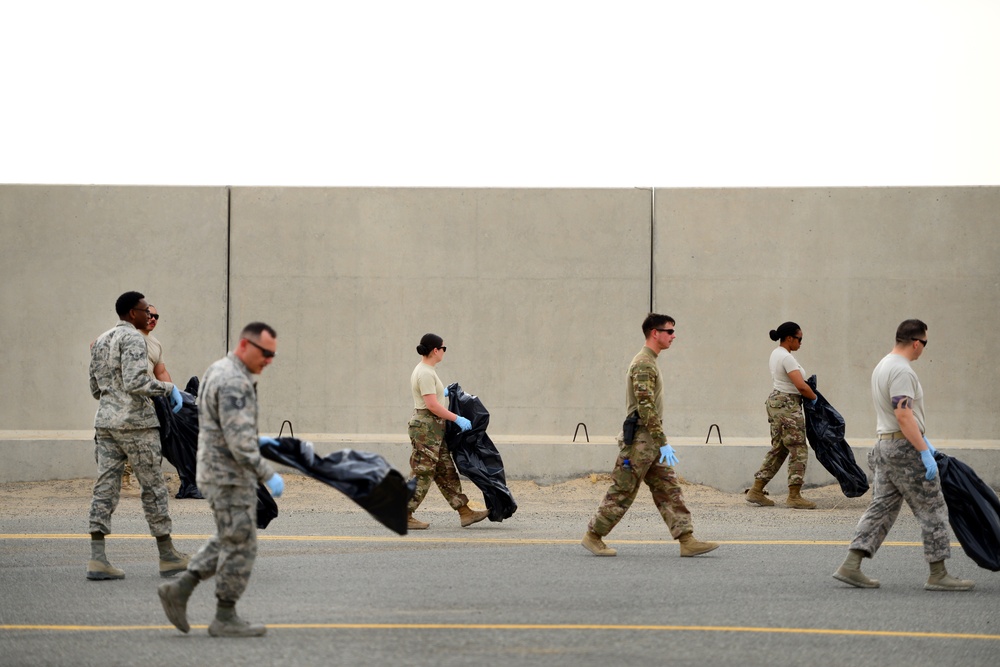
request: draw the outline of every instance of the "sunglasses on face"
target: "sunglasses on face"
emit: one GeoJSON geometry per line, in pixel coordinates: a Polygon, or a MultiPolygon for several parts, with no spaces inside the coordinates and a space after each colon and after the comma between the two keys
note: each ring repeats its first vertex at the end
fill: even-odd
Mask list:
{"type": "Polygon", "coordinates": [[[442,346],[437,349],[441,349],[444,352],[448,351],[446,346],[442,346]]]}
{"type": "Polygon", "coordinates": [[[673,335],[675,331],[675,329],[671,328],[656,328],[656,331],[661,332],[667,333],[669,335],[673,335]]]}
{"type": "Polygon", "coordinates": [[[149,313],[149,317],[154,320],[158,320],[160,316],[159,314],[149,313]]]}
{"type": "Polygon", "coordinates": [[[249,339],[244,338],[247,342],[257,348],[261,353],[264,358],[271,358],[275,357],[275,352],[264,348],[255,342],[249,339]]]}
{"type": "Polygon", "coordinates": [[[922,347],[926,347],[928,342],[928,341],[924,339],[914,338],[909,339],[912,341],[916,341],[921,343],[922,347]]]}

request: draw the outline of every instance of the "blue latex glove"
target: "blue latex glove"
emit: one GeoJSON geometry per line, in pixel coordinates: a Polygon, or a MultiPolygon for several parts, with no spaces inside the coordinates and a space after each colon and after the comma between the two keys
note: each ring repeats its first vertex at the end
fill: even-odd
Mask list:
{"type": "Polygon", "coordinates": [[[284,488],[284,481],[280,474],[279,475],[276,471],[273,476],[264,482],[273,497],[279,497],[282,495],[284,488]]]}
{"type": "Polygon", "coordinates": [[[810,403],[811,406],[815,407],[818,401],[818,397],[811,400],[810,403]]]}
{"type": "Polygon", "coordinates": [[[659,448],[660,454],[659,463],[665,463],[670,466],[675,466],[678,462],[674,449],[668,444],[659,448]]]}
{"type": "Polygon", "coordinates": [[[461,416],[457,416],[455,423],[460,429],[463,432],[470,430],[471,426],[471,422],[466,418],[461,416]]]}
{"type": "Polygon", "coordinates": [[[932,452],[928,449],[920,452],[922,462],[926,470],[925,479],[932,480],[937,476],[938,471],[938,467],[932,452]]]}
{"type": "Polygon", "coordinates": [[[183,405],[182,395],[175,385],[171,393],[170,398],[172,406],[171,408],[173,413],[178,413],[183,405]]]}
{"type": "Polygon", "coordinates": [[[265,444],[269,444],[273,446],[279,446],[279,442],[276,439],[268,437],[259,437],[259,447],[265,444]]]}
{"type": "Polygon", "coordinates": [[[924,440],[924,441],[932,455],[936,453],[936,450],[930,442],[925,435],[924,440]]]}
{"type": "Polygon", "coordinates": [[[443,396],[447,398],[449,395],[449,391],[447,386],[445,387],[444,388],[444,392],[443,396]]]}

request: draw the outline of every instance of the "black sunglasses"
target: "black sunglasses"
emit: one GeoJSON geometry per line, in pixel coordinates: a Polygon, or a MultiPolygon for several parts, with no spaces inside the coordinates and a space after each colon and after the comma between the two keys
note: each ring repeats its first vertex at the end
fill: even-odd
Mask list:
{"type": "Polygon", "coordinates": [[[264,358],[272,358],[277,354],[273,351],[264,348],[255,342],[247,338],[242,338],[259,350],[264,358]]]}
{"type": "Polygon", "coordinates": [[[160,316],[159,314],[155,314],[151,313],[150,312],[149,317],[154,320],[158,320],[160,316]]]}
{"type": "Polygon", "coordinates": [[[448,351],[446,346],[441,346],[437,349],[441,349],[444,352],[448,351]]]}
{"type": "Polygon", "coordinates": [[[656,328],[656,331],[667,333],[669,335],[673,335],[675,331],[675,329],[671,328],[668,329],[664,328],[656,328]]]}
{"type": "Polygon", "coordinates": [[[926,347],[928,342],[926,339],[912,338],[909,340],[913,341],[917,341],[921,343],[922,347],[926,347]]]}

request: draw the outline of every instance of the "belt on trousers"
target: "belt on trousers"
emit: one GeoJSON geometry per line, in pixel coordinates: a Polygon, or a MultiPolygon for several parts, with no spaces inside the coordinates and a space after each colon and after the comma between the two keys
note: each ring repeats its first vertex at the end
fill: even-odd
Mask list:
{"type": "Polygon", "coordinates": [[[906,439],[905,435],[900,431],[895,431],[895,432],[884,434],[878,434],[878,440],[887,440],[906,439]]]}

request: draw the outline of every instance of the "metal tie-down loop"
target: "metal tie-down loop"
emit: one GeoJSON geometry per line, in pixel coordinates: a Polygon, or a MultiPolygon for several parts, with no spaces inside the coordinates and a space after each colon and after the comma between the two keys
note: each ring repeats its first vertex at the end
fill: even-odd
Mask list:
{"type": "Polygon", "coordinates": [[[582,422],[579,422],[576,427],[573,438],[573,442],[576,442],[576,438],[580,428],[582,426],[584,430],[587,444],[589,441],[589,435],[586,424],[582,422]]]}
{"type": "Polygon", "coordinates": [[[719,439],[719,444],[723,444],[722,443],[721,431],[718,424],[711,424],[708,431],[706,438],[705,444],[708,444],[711,433],[713,428],[715,428],[719,439]]]}

